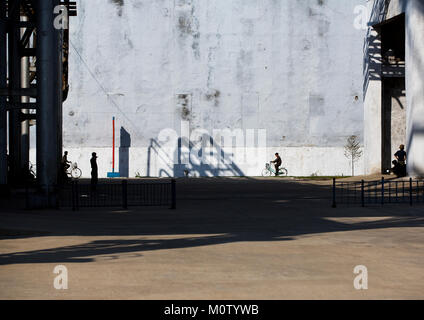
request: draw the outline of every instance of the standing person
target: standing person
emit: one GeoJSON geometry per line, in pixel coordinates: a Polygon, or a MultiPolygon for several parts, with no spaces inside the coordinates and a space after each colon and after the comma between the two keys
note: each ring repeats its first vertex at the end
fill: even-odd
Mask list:
{"type": "Polygon", "coordinates": [[[273,161],[270,162],[274,163],[275,169],[275,176],[278,176],[279,170],[280,165],[281,167],[282,162],[281,158],[277,152],[275,155],[276,159],[273,161]]]}
{"type": "Polygon", "coordinates": [[[399,167],[400,172],[402,176],[406,176],[407,175],[406,170],[406,166],[407,154],[405,150],[404,151],[405,147],[403,144],[398,148],[401,149],[397,151],[394,156],[397,160],[399,167]]]}
{"type": "Polygon", "coordinates": [[[93,191],[97,190],[96,189],[97,184],[98,180],[98,168],[96,158],[97,160],[97,156],[95,152],[92,153],[92,158],[90,159],[91,169],[92,169],[91,174],[91,186],[93,191]]]}

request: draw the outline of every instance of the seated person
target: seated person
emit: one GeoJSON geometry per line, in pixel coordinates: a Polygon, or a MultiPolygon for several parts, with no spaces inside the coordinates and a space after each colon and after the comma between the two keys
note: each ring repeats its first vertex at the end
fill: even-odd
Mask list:
{"type": "Polygon", "coordinates": [[[406,170],[406,166],[407,154],[405,150],[404,151],[405,147],[404,145],[400,145],[399,149],[401,149],[394,154],[395,158],[396,158],[399,172],[398,176],[405,176],[407,175],[406,170]]]}

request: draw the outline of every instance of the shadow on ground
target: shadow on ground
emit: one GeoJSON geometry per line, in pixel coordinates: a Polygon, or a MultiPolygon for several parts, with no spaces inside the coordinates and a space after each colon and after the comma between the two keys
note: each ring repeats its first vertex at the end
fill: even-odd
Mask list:
{"type": "Polygon", "coordinates": [[[95,209],[76,212],[66,210],[54,211],[18,211],[2,210],[0,217],[2,225],[7,232],[0,232],[1,239],[14,239],[45,236],[63,237],[68,236],[111,237],[115,239],[98,239],[79,245],[64,246],[48,249],[0,254],[0,265],[34,263],[77,263],[93,261],[97,256],[111,256],[111,259],[119,259],[119,255],[131,253],[140,256],[144,251],[164,250],[217,245],[235,242],[255,242],[290,241],[304,235],[337,232],[378,229],[420,227],[424,227],[424,210],[420,208],[398,207],[352,208],[344,207],[331,209],[331,185],[324,183],[298,182],[282,179],[196,179],[194,180],[178,180],[178,209],[174,211],[160,208],[134,208],[130,210],[95,209]],[[340,218],[350,218],[350,222],[341,222],[340,218]],[[140,239],[125,239],[125,237],[140,237],[140,239]]]}

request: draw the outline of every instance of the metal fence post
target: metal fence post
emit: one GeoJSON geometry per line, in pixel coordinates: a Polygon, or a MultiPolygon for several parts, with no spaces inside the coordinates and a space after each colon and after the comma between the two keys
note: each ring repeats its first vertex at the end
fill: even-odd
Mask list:
{"type": "Polygon", "coordinates": [[[381,202],[382,206],[384,206],[385,200],[385,181],[384,177],[382,177],[381,186],[381,190],[382,194],[381,195],[382,197],[381,202]]]}
{"type": "Polygon", "coordinates": [[[174,210],[176,209],[176,180],[174,179],[171,180],[171,184],[172,200],[171,209],[174,210]]]}
{"type": "Polygon", "coordinates": [[[336,208],[337,207],[336,198],[336,178],[333,178],[333,201],[332,208],[336,208]]]}
{"type": "Polygon", "coordinates": [[[77,211],[79,211],[79,192],[78,181],[75,181],[75,206],[77,211]]]}
{"type": "Polygon", "coordinates": [[[127,180],[123,180],[122,183],[122,203],[123,209],[127,209],[128,207],[128,201],[127,186],[128,188],[127,180]]]}
{"type": "Polygon", "coordinates": [[[362,207],[365,207],[365,192],[364,185],[365,183],[363,179],[361,182],[361,201],[362,207]]]}
{"type": "Polygon", "coordinates": [[[75,211],[75,194],[74,181],[72,181],[71,184],[71,199],[72,207],[72,211],[75,211]]]}

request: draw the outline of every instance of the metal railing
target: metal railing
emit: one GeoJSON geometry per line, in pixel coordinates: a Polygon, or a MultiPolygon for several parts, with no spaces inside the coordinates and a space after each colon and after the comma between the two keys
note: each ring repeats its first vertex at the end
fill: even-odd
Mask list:
{"type": "Polygon", "coordinates": [[[375,181],[343,182],[337,182],[334,178],[333,183],[333,190],[332,205],[335,209],[339,204],[357,206],[359,205],[363,207],[373,205],[402,204],[407,204],[411,206],[415,204],[424,204],[424,180],[413,180],[412,178],[408,180],[387,180],[383,178],[379,181],[375,181]]]}
{"type": "Polygon", "coordinates": [[[147,182],[128,182],[126,179],[119,183],[99,183],[94,187],[89,183],[81,183],[77,181],[73,181],[69,184],[63,187],[60,191],[59,202],[61,207],[72,207],[73,211],[83,207],[121,207],[125,209],[131,206],[168,206],[172,209],[176,209],[176,181],[173,179],[165,182],[161,181],[147,182]]]}

